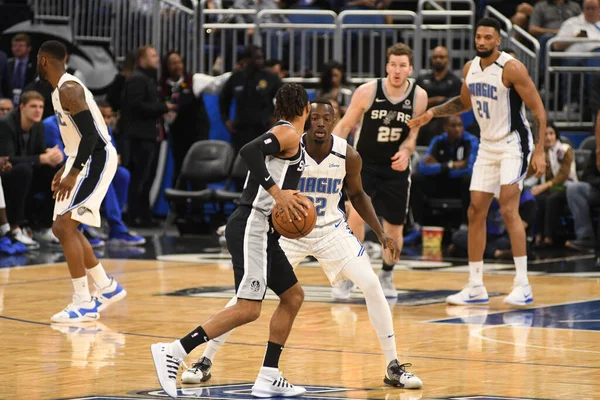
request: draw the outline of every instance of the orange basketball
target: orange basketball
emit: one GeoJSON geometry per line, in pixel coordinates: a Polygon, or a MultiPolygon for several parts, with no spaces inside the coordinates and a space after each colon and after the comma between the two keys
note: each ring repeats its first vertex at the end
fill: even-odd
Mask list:
{"type": "Polygon", "coordinates": [[[306,236],[312,231],[316,223],[316,212],[314,204],[307,198],[299,194],[295,195],[300,196],[307,200],[310,206],[307,210],[308,216],[301,215],[304,219],[299,220],[293,219],[291,223],[286,217],[283,209],[278,207],[274,207],[272,214],[272,222],[274,227],[280,235],[290,239],[298,239],[306,236]]]}

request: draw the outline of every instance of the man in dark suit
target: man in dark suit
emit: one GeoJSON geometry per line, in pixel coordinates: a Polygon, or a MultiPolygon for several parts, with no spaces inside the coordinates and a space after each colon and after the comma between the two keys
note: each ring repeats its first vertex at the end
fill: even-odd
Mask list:
{"type": "Polygon", "coordinates": [[[155,157],[158,151],[159,133],[160,116],[176,109],[176,105],[161,101],[158,94],[156,76],[159,63],[159,57],[155,49],[150,46],[143,46],[136,51],[136,63],[137,67],[125,83],[122,95],[121,109],[122,127],[125,137],[129,142],[129,157],[127,166],[131,173],[131,182],[129,188],[129,214],[130,224],[134,226],[153,226],[150,207],[150,191],[155,174],[155,157]]]}
{"type": "Polygon", "coordinates": [[[8,68],[8,59],[6,53],[0,50],[0,98],[12,97],[12,89],[10,84],[8,68]]]}
{"type": "Polygon", "coordinates": [[[14,56],[8,60],[8,77],[12,88],[13,102],[16,106],[20,104],[20,96],[26,86],[35,79],[36,73],[36,65],[30,56],[31,50],[31,40],[29,35],[21,33],[13,36],[11,43],[11,49],[14,56]]]}
{"type": "Polygon", "coordinates": [[[12,168],[7,172],[1,174],[6,199],[8,219],[11,227],[13,237],[29,247],[40,247],[37,243],[22,232],[20,225],[25,219],[25,208],[35,194],[40,192],[46,194],[46,199],[43,203],[44,207],[37,212],[40,217],[40,224],[47,228],[51,225],[53,212],[53,203],[51,199],[51,182],[59,164],[63,162],[63,153],[56,147],[49,149],[45,147],[44,127],[41,121],[44,105],[44,99],[39,93],[32,91],[22,93],[20,107],[0,118],[0,157],[6,157],[12,168]]]}

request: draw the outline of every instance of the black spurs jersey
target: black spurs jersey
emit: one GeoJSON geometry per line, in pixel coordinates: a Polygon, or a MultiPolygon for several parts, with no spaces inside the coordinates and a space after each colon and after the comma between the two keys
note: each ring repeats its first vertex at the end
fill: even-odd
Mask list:
{"type": "Polygon", "coordinates": [[[365,162],[390,166],[392,156],[398,151],[401,143],[408,137],[410,129],[407,124],[413,116],[416,90],[417,86],[414,79],[408,79],[408,87],[403,97],[397,102],[392,102],[387,95],[384,85],[384,78],[377,80],[376,92],[370,107],[364,114],[361,128],[356,141],[356,148],[365,162]]]}
{"type": "MultiPolygon", "coordinates": [[[[265,163],[270,174],[277,185],[282,189],[296,190],[304,168],[304,150],[300,143],[298,151],[293,157],[285,159],[272,156],[265,156],[265,163]]],[[[245,206],[251,207],[269,215],[273,209],[274,201],[273,197],[261,186],[258,179],[263,179],[254,176],[248,172],[240,200],[239,204],[245,206]]],[[[273,126],[284,125],[292,126],[288,121],[279,121],[273,126]]]]}

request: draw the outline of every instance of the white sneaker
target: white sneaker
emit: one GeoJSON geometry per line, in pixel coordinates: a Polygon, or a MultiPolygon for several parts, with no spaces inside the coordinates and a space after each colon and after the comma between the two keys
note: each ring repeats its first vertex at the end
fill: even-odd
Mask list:
{"type": "Polygon", "coordinates": [[[384,383],[391,386],[399,387],[407,389],[420,389],[423,385],[421,380],[413,374],[405,370],[405,367],[409,367],[413,365],[409,363],[400,364],[398,360],[394,360],[390,362],[387,368],[386,375],[384,379],[384,383]]]}
{"type": "Polygon", "coordinates": [[[25,234],[21,228],[17,228],[10,233],[12,237],[14,239],[28,247],[28,249],[38,249],[40,246],[40,244],[34,240],[29,236],[25,234]]]}
{"type": "Polygon", "coordinates": [[[34,233],[34,237],[37,241],[50,244],[59,245],[60,243],[58,239],[53,233],[51,228],[49,228],[34,233]]]}
{"type": "Polygon", "coordinates": [[[282,375],[281,372],[272,367],[271,369],[277,372],[272,376],[266,374],[262,371],[266,368],[263,366],[252,388],[252,396],[261,398],[280,397],[294,397],[303,395],[306,391],[305,387],[291,385],[282,375]]]}
{"type": "Polygon", "coordinates": [[[530,284],[523,285],[521,284],[515,284],[510,294],[504,299],[504,303],[510,304],[516,306],[524,306],[530,304],[534,302],[532,291],[530,284]]]}
{"type": "Polygon", "coordinates": [[[96,286],[97,290],[94,292],[93,299],[95,300],[98,311],[101,312],[107,308],[110,305],[119,301],[126,297],[127,293],[125,289],[113,278],[111,278],[111,283],[105,288],[101,289],[96,286]]]}
{"type": "Polygon", "coordinates": [[[346,300],[350,298],[352,291],[356,289],[357,286],[350,280],[344,280],[332,288],[331,295],[332,298],[338,300],[346,300]]]}
{"type": "Polygon", "coordinates": [[[199,384],[209,380],[211,377],[210,369],[211,371],[212,364],[211,360],[206,357],[201,357],[196,363],[192,364],[190,368],[183,372],[181,380],[182,384],[199,384]]]}
{"type": "Polygon", "coordinates": [[[446,299],[446,303],[453,305],[485,304],[489,303],[489,297],[486,289],[484,285],[480,285],[472,286],[467,284],[461,291],[453,295],[448,296],[446,299]]]}
{"type": "Polygon", "coordinates": [[[51,317],[51,321],[62,323],[95,321],[100,317],[94,299],[86,302],[80,300],[79,296],[75,294],[72,299],[72,302],[65,309],[51,317]]]}
{"type": "Polygon", "coordinates": [[[393,271],[386,271],[382,270],[378,273],[380,283],[386,298],[397,298],[398,292],[394,285],[393,278],[393,271]]]}
{"type": "Polygon", "coordinates": [[[177,391],[176,380],[179,368],[182,362],[182,360],[172,355],[170,348],[170,343],[156,343],[151,345],[151,351],[159,382],[164,391],[172,398],[177,398],[177,391]]]}

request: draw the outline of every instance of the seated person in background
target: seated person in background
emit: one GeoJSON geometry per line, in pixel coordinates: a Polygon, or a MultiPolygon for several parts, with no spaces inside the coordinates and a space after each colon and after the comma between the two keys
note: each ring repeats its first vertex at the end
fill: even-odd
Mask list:
{"type": "MultiPolygon", "coordinates": [[[[598,143],[596,143],[596,152],[592,152],[591,156],[586,165],[580,182],[575,182],[567,186],[566,193],[568,206],[573,215],[576,239],[567,241],[565,245],[571,249],[579,251],[592,251],[595,247],[595,238],[594,227],[590,211],[591,207],[600,207],[600,169],[598,165],[598,143]]],[[[596,127],[597,134],[600,128],[596,127]]]]}
{"type": "MultiPolygon", "coordinates": [[[[8,254],[10,255],[25,252],[29,250],[26,246],[9,235],[11,230],[6,211],[6,203],[2,183],[0,179],[0,253],[8,254]]],[[[0,157],[0,171],[4,172],[8,172],[12,167],[11,163],[8,161],[7,157],[0,157]]],[[[10,101],[11,105],[12,107],[12,101],[10,101]]]]}
{"type": "MultiPolygon", "coordinates": [[[[553,123],[548,121],[547,126],[544,146],[546,154],[547,165],[546,174],[539,179],[539,183],[531,188],[532,195],[536,197],[538,207],[536,227],[537,233],[534,244],[538,247],[552,247],[554,233],[566,201],[566,195],[565,186],[577,181],[574,151],[569,145],[560,141],[560,135],[553,123]]],[[[535,173],[530,165],[527,175],[529,177],[535,173]]]]}
{"type": "Polygon", "coordinates": [[[581,14],[581,8],[577,1],[570,0],[544,0],[536,3],[533,10],[529,23],[529,33],[540,40],[540,46],[543,48],[546,41],[551,37],[557,34],[563,22],[572,17],[581,14]]]}
{"type": "MultiPolygon", "coordinates": [[[[462,84],[462,80],[449,70],[449,54],[447,49],[443,46],[438,46],[431,51],[431,72],[420,75],[417,79],[417,84],[423,88],[428,94],[428,108],[439,105],[445,102],[449,99],[460,94],[462,84]]],[[[443,128],[443,119],[440,118],[432,120],[428,125],[420,128],[417,145],[428,146],[433,138],[441,132],[443,128]]]]}
{"type": "Polygon", "coordinates": [[[479,144],[476,137],[464,131],[462,121],[459,116],[451,116],[444,120],[445,133],[434,137],[426,153],[420,162],[418,172],[411,175],[411,193],[410,200],[417,231],[423,223],[426,197],[437,198],[458,198],[462,200],[462,223],[467,224],[467,211],[470,204],[470,194],[469,189],[473,165],[475,161],[479,144]]]}
{"type": "Polygon", "coordinates": [[[348,85],[343,64],[335,60],[331,60],[325,65],[320,78],[320,85],[317,91],[316,96],[319,98],[333,99],[338,103],[340,111],[340,118],[344,115],[346,110],[349,105],[354,89],[348,85]]]}
{"type": "MultiPolygon", "coordinates": [[[[600,39],[600,28],[597,26],[600,21],[600,5],[598,0],[583,0],[583,13],[572,17],[562,23],[556,37],[559,38],[579,38],[600,39]]],[[[591,41],[588,43],[578,43],[558,42],[554,44],[554,49],[559,51],[563,50],[571,52],[590,52],[600,47],[600,43],[591,41]]]]}
{"type": "MultiPolygon", "coordinates": [[[[122,219],[122,212],[127,202],[130,174],[128,170],[120,165],[120,154],[119,156],[119,164],[116,173],[104,199],[103,204],[105,217],[107,218],[109,227],[109,243],[113,244],[132,245],[140,245],[146,243],[143,237],[130,234],[122,219]]],[[[45,132],[45,138],[47,145],[58,146],[64,153],[64,147],[60,137],[60,133],[56,117],[52,116],[44,120],[45,132]]],[[[105,101],[98,101],[97,104],[105,120],[111,138],[114,142],[111,125],[112,121],[112,107],[105,101]]],[[[86,227],[82,225],[84,234],[88,239],[93,247],[98,247],[104,245],[104,242],[90,234],[86,227]]]]}
{"type": "Polygon", "coordinates": [[[13,106],[12,100],[7,98],[0,98],[0,116],[6,115],[7,114],[12,111],[14,107],[13,106]]]}
{"type": "Polygon", "coordinates": [[[39,247],[39,243],[23,232],[20,226],[27,219],[31,220],[34,216],[38,218],[38,226],[43,229],[35,236],[40,240],[59,243],[51,231],[54,204],[52,200],[51,183],[53,178],[64,158],[63,154],[58,147],[46,148],[44,136],[44,126],[41,122],[44,105],[44,98],[38,93],[34,91],[26,91],[21,94],[19,108],[12,111],[4,116],[0,117],[0,156],[5,156],[12,167],[9,171],[2,171],[1,176],[6,198],[8,219],[11,226],[11,234],[14,239],[26,245],[31,249],[39,247]],[[46,200],[39,205],[34,205],[34,195],[42,193],[46,200]]]}
{"type": "MultiPolygon", "coordinates": [[[[486,246],[484,252],[484,258],[491,258],[512,259],[512,253],[510,239],[506,230],[498,201],[495,198],[491,204],[486,221],[486,246]]],[[[530,254],[532,237],[533,226],[536,216],[536,202],[534,197],[529,191],[525,190],[521,193],[519,213],[526,230],[527,242],[527,253],[530,254]]],[[[452,243],[449,249],[452,254],[459,255],[463,255],[467,253],[468,245],[468,230],[458,230],[452,236],[452,243]]]]}

